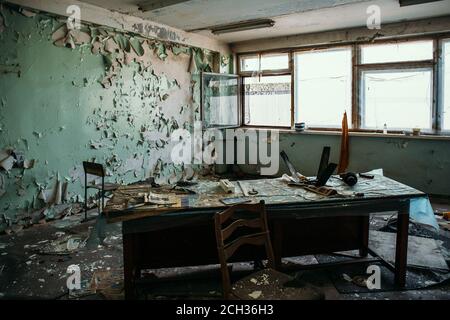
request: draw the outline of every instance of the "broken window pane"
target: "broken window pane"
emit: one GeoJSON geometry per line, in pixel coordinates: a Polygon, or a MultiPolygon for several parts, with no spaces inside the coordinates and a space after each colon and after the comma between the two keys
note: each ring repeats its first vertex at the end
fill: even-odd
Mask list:
{"type": "Polygon", "coordinates": [[[313,51],[303,52],[297,53],[295,57],[296,94],[296,123],[305,122],[307,126],[334,127],[340,127],[344,111],[351,112],[352,98],[352,53],[350,48],[341,48],[340,49],[313,51]]]}
{"type": "Polygon", "coordinates": [[[203,126],[206,128],[214,128],[240,126],[239,119],[238,92],[238,77],[234,75],[206,73],[203,73],[203,85],[202,89],[203,101],[203,126]]]}
{"type": "Polygon", "coordinates": [[[287,76],[269,76],[244,78],[245,94],[245,124],[250,125],[273,126],[280,126],[291,127],[291,76],[287,76]]]}
{"type": "Polygon", "coordinates": [[[443,43],[442,58],[443,63],[442,68],[442,94],[443,126],[443,130],[450,130],[450,40],[448,40],[443,43]]]}
{"type": "Polygon", "coordinates": [[[363,114],[362,117],[362,128],[383,129],[386,123],[387,129],[406,129],[410,130],[414,128],[431,129],[432,107],[432,69],[409,69],[407,70],[398,70],[366,71],[362,73],[361,105],[363,114]]]}
{"type": "Polygon", "coordinates": [[[289,69],[289,58],[288,54],[266,54],[261,56],[261,70],[285,70],[289,69]]]}
{"type": "Polygon", "coordinates": [[[433,41],[429,40],[430,41],[421,41],[407,42],[383,44],[365,45],[361,47],[361,60],[363,64],[374,63],[383,63],[407,61],[433,60],[433,41]]]}

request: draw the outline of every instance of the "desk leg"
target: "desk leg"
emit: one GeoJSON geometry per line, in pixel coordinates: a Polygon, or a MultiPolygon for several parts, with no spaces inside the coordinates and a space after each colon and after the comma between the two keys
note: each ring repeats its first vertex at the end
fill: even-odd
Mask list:
{"type": "Polygon", "coordinates": [[[406,283],[407,259],[408,240],[409,220],[409,201],[407,206],[398,212],[397,221],[397,230],[396,245],[395,268],[395,284],[400,287],[404,287],[406,283]]]}
{"type": "Polygon", "coordinates": [[[134,280],[135,278],[135,268],[133,258],[133,234],[123,234],[123,253],[124,275],[124,280],[125,300],[131,300],[136,298],[135,292],[136,293],[134,280]]]}
{"type": "Polygon", "coordinates": [[[361,248],[359,251],[360,256],[363,257],[367,257],[368,255],[369,238],[369,234],[370,216],[362,216],[361,219],[361,238],[362,236],[361,243],[361,248]]]}
{"type": "Polygon", "coordinates": [[[274,224],[273,245],[274,250],[275,268],[277,270],[281,270],[282,264],[282,248],[283,236],[281,222],[275,220],[274,224]]]}

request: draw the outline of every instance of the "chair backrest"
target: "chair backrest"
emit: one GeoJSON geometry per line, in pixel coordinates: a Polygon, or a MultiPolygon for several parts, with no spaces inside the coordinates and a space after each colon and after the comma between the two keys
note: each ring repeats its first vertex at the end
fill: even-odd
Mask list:
{"type": "Polygon", "coordinates": [[[226,299],[230,297],[231,293],[231,282],[227,262],[240,247],[244,245],[264,246],[270,268],[275,268],[275,262],[273,250],[270,238],[264,200],[256,204],[239,204],[231,207],[215,215],[215,228],[218,253],[221,266],[223,289],[223,294],[226,299]],[[232,219],[236,211],[241,211],[255,213],[259,214],[257,218],[246,219],[242,218],[238,219],[232,219]],[[259,229],[252,233],[240,235],[231,241],[226,241],[237,231],[243,227],[254,229],[259,229]],[[222,226],[231,220],[233,220],[225,227],[222,226]]]}
{"type": "Polygon", "coordinates": [[[83,167],[86,175],[87,174],[94,175],[96,176],[103,177],[105,176],[105,172],[102,164],[90,162],[83,161],[83,167]]]}

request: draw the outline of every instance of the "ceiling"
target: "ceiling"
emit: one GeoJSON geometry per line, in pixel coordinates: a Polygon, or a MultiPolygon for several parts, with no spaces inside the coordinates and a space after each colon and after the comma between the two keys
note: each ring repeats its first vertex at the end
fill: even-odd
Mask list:
{"type": "MultiPolygon", "coordinates": [[[[399,6],[398,0],[378,0],[374,1],[360,0],[188,0],[172,5],[151,11],[143,12],[139,10],[139,4],[149,0],[81,0],[101,7],[151,20],[184,30],[196,32],[230,43],[248,40],[317,32],[354,27],[365,26],[368,16],[366,12],[369,5],[378,5],[381,10],[381,23],[388,23],[450,15],[450,0],[445,0],[424,4],[403,7],[399,6]],[[236,32],[215,36],[208,30],[201,30],[216,26],[262,18],[269,18],[275,20],[275,27],[269,28],[236,32]]],[[[170,3],[174,0],[159,0],[163,3],[170,3]]]]}

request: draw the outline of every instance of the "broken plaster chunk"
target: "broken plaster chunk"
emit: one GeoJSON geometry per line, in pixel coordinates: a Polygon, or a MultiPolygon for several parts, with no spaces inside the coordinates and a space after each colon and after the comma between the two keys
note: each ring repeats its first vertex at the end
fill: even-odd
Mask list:
{"type": "Polygon", "coordinates": [[[100,54],[102,51],[103,44],[99,41],[95,41],[92,46],[91,52],[93,53],[91,54],[100,54]]]}
{"type": "Polygon", "coordinates": [[[77,45],[86,44],[90,44],[91,42],[91,37],[89,33],[78,30],[74,29],[76,30],[70,30],[68,34],[72,38],[74,43],[77,45]]]}
{"type": "Polygon", "coordinates": [[[111,53],[115,53],[119,51],[119,45],[113,40],[115,39],[110,38],[105,42],[104,49],[105,51],[111,53]]]}
{"type": "Polygon", "coordinates": [[[67,26],[68,25],[64,24],[63,25],[54,32],[53,31],[52,38],[53,42],[55,42],[64,38],[65,38],[68,32],[67,26]]]}

